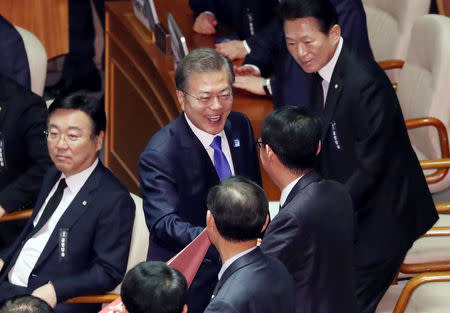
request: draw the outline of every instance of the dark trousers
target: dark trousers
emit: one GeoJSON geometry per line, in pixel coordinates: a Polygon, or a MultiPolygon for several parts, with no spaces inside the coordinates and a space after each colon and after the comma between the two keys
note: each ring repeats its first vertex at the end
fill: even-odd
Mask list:
{"type": "Polygon", "coordinates": [[[378,304],[393,281],[405,257],[407,251],[396,255],[375,264],[361,267],[355,266],[356,286],[356,293],[358,305],[358,313],[374,313],[378,304]]]}

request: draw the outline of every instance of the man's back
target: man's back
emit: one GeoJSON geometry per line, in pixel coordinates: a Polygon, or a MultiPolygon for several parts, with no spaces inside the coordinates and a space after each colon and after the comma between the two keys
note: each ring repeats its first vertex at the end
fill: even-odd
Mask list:
{"type": "Polygon", "coordinates": [[[204,313],[221,312],[252,313],[291,313],[295,312],[295,304],[294,285],[292,279],[282,263],[272,257],[263,254],[258,247],[256,249],[241,257],[235,261],[226,269],[217,286],[210,304],[204,313]]]}
{"type": "Polygon", "coordinates": [[[327,180],[323,180],[316,172],[310,172],[302,177],[290,192],[285,203],[268,227],[261,246],[262,252],[276,257],[282,261],[295,280],[297,313],[332,312],[355,312],[355,302],[353,272],[353,254],[354,218],[350,196],[341,184],[327,180]]]}

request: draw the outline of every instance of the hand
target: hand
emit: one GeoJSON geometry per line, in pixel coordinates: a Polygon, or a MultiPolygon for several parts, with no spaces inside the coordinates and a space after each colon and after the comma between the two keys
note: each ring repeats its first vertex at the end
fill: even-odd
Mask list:
{"type": "Polygon", "coordinates": [[[234,67],[234,71],[236,76],[260,76],[261,74],[259,70],[255,66],[247,65],[242,65],[244,66],[234,67]]]}
{"type": "Polygon", "coordinates": [[[53,284],[50,282],[36,289],[32,292],[32,295],[37,297],[47,302],[47,303],[50,307],[55,308],[57,301],[56,293],[53,284]]]}
{"type": "Polygon", "coordinates": [[[0,260],[0,272],[2,270],[4,263],[4,262],[1,258],[0,260]]]}
{"type": "Polygon", "coordinates": [[[6,212],[4,208],[0,205],[0,217],[2,217],[6,212]]]}
{"type": "Polygon", "coordinates": [[[263,85],[265,78],[261,77],[251,76],[236,76],[235,82],[234,82],[233,86],[237,88],[242,89],[254,94],[261,95],[265,95],[265,92],[263,88],[263,85]]]}
{"type": "Polygon", "coordinates": [[[216,51],[226,56],[231,60],[240,59],[244,58],[248,53],[243,42],[244,41],[236,40],[232,40],[230,41],[216,44],[215,47],[216,51]]]}
{"type": "Polygon", "coordinates": [[[215,34],[216,30],[215,31],[215,27],[218,23],[216,19],[213,14],[202,12],[196,19],[193,28],[194,31],[201,34],[207,34],[205,35],[215,34]]]}

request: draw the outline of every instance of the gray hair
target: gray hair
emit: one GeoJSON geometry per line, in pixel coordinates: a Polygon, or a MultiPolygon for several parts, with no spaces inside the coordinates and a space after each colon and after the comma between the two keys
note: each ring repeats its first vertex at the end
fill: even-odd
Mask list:
{"type": "Polygon", "coordinates": [[[234,83],[235,76],[234,75],[233,66],[230,60],[225,56],[210,48],[199,48],[194,50],[181,60],[177,67],[175,74],[175,82],[177,90],[186,91],[190,75],[197,73],[204,73],[220,71],[225,67],[226,71],[227,71],[230,85],[234,83]]]}

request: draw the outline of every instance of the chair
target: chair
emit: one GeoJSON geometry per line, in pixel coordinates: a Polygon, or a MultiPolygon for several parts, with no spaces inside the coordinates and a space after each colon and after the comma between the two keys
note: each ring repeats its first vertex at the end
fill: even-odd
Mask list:
{"type": "MultiPolygon", "coordinates": [[[[399,77],[397,94],[406,122],[411,142],[420,160],[430,160],[444,158],[449,158],[448,141],[445,127],[450,126],[450,93],[448,89],[448,78],[450,74],[450,18],[439,15],[428,15],[417,18],[413,30],[414,35],[411,40],[408,50],[408,54],[399,77]],[[430,116],[435,118],[422,118],[430,116]],[[441,122],[434,119],[439,118],[441,122]],[[435,126],[436,128],[424,126],[435,126]]],[[[450,177],[443,169],[445,173],[429,185],[431,193],[443,190],[450,186],[450,177]]],[[[431,162],[421,164],[434,168],[438,164],[431,162]]]]}
{"type": "Polygon", "coordinates": [[[375,313],[435,313],[448,312],[450,307],[450,278],[450,272],[440,272],[436,273],[424,273],[413,278],[404,285],[391,285],[380,302],[375,313]]]}
{"type": "Polygon", "coordinates": [[[16,30],[18,31],[21,36],[24,43],[30,69],[31,83],[31,90],[42,97],[45,85],[47,69],[47,55],[44,47],[37,37],[30,32],[18,26],[15,26],[16,30]]]}
{"type": "MultiPolygon", "coordinates": [[[[129,254],[127,266],[127,271],[134,267],[138,263],[146,261],[149,242],[149,231],[146,225],[142,198],[132,193],[130,193],[136,207],[129,254]]],[[[67,300],[68,303],[110,303],[119,297],[121,284],[120,284],[108,294],[83,296],[78,297],[67,300]]],[[[6,214],[0,218],[0,222],[5,221],[28,218],[32,215],[32,210],[25,210],[6,214]]]]}

